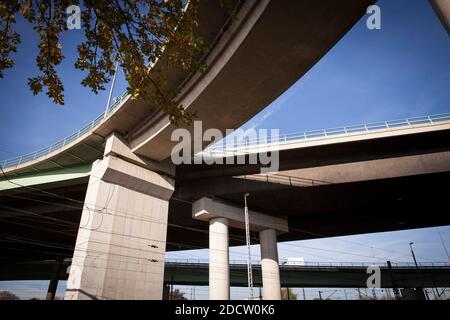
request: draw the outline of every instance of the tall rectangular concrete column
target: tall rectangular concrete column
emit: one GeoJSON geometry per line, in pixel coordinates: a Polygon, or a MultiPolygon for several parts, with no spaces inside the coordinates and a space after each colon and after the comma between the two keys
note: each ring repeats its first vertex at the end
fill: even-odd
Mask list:
{"type": "Polygon", "coordinates": [[[263,300],[281,300],[281,290],[279,266],[277,244],[277,235],[275,229],[268,229],[260,231],[261,262],[261,266],[263,286],[263,300]]]}
{"type": "Polygon", "coordinates": [[[164,264],[169,200],[174,190],[174,182],[169,178],[113,155],[107,155],[104,159],[96,161],[93,165],[87,191],[66,291],[65,299],[161,299],[163,292],[164,264]]]}
{"type": "Polygon", "coordinates": [[[228,225],[228,220],[224,218],[214,218],[209,221],[209,300],[229,300],[230,296],[229,258],[229,248],[228,225]]]}

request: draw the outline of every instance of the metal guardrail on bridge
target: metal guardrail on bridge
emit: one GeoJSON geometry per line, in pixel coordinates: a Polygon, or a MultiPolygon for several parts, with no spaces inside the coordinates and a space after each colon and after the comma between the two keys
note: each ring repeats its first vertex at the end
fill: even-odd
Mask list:
{"type": "MultiPolygon", "coordinates": [[[[392,129],[417,125],[431,125],[445,121],[450,121],[450,113],[441,114],[386,121],[357,125],[354,125],[325,129],[292,133],[274,136],[270,136],[264,139],[259,139],[247,140],[242,143],[236,143],[233,145],[224,145],[208,147],[200,154],[213,156],[216,153],[221,153],[234,152],[248,148],[264,144],[278,143],[296,141],[324,137],[328,137],[363,132],[368,132],[386,129],[392,129]]],[[[6,168],[16,166],[31,161],[60,149],[78,139],[90,133],[102,123],[107,117],[111,113],[115,110],[124,99],[129,95],[126,91],[123,95],[116,99],[114,103],[104,112],[95,119],[75,133],[49,146],[24,155],[4,160],[0,162],[1,168],[6,168]]]]}
{"type": "MultiPolygon", "coordinates": [[[[280,260],[279,265],[284,267],[293,268],[366,268],[370,266],[388,267],[387,262],[305,262],[297,262],[293,263],[286,260],[280,260]]],[[[165,259],[166,264],[183,265],[209,265],[209,259],[165,259]]],[[[418,262],[418,267],[422,269],[433,268],[446,268],[450,269],[450,263],[446,262],[418,262]]],[[[409,262],[391,262],[391,266],[394,268],[416,268],[415,263],[409,262]]],[[[240,265],[247,266],[247,260],[230,260],[229,265],[240,265]]],[[[259,260],[252,261],[252,265],[259,265],[259,260]]]]}
{"type": "Polygon", "coordinates": [[[385,121],[356,125],[352,125],[340,127],[316,130],[292,133],[270,136],[254,139],[242,139],[243,141],[228,143],[225,138],[222,143],[219,143],[206,148],[206,149],[198,155],[206,156],[210,156],[214,157],[215,154],[222,156],[233,155],[239,155],[239,152],[244,152],[248,149],[254,148],[261,145],[277,144],[318,138],[333,137],[341,135],[348,135],[356,133],[373,132],[379,130],[392,130],[404,127],[412,127],[416,125],[432,125],[441,122],[450,121],[450,113],[439,114],[417,117],[385,121]]]}
{"type": "Polygon", "coordinates": [[[65,146],[71,143],[79,138],[84,136],[90,133],[102,123],[106,118],[106,116],[113,112],[119,105],[129,94],[125,92],[110,105],[108,109],[93,120],[85,126],[73,134],[61,140],[46,147],[27,154],[4,160],[0,162],[0,166],[3,168],[6,168],[19,165],[36,159],[49,154],[57,150],[61,149],[65,146]]]}

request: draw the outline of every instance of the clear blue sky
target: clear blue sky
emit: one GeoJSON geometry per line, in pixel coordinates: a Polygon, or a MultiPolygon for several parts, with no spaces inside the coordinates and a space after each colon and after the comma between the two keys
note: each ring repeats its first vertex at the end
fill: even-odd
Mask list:
{"type": "MultiPolygon", "coordinates": [[[[450,112],[450,43],[449,38],[426,0],[383,0],[378,2],[382,12],[382,30],[367,30],[364,18],[315,66],[283,95],[242,127],[274,128],[284,132],[292,132],[408,117],[450,112]]],[[[6,72],[5,78],[0,80],[0,91],[2,98],[0,124],[0,159],[31,151],[56,141],[74,132],[103,111],[108,96],[105,92],[97,96],[79,84],[83,75],[73,68],[76,53],[75,49],[82,36],[80,31],[68,31],[63,38],[63,48],[66,59],[59,69],[66,87],[66,106],[55,106],[45,95],[33,96],[26,86],[26,79],[36,73],[34,61],[37,50],[37,41],[28,25],[20,21],[18,25],[23,36],[18,52],[15,56],[16,64],[15,68],[6,72]]],[[[280,245],[280,258],[303,257],[308,261],[383,261],[387,259],[412,262],[408,243],[413,240],[419,261],[448,261],[436,228],[295,242],[280,245]]],[[[23,288],[24,296],[29,296],[47,286],[41,282],[26,283],[22,284],[0,283],[0,288],[23,288]]],[[[207,251],[168,254],[169,258],[207,258],[207,251]]],[[[230,259],[243,260],[243,248],[233,248],[230,259]]],[[[121,73],[114,96],[119,96],[126,86],[121,73]]],[[[449,247],[450,227],[440,227],[445,242],[449,247]]],[[[203,289],[198,289],[197,297],[207,295],[203,289]]],[[[235,290],[234,297],[244,297],[240,290],[235,290]]],[[[256,246],[252,252],[256,256],[259,250],[256,246]]]]}

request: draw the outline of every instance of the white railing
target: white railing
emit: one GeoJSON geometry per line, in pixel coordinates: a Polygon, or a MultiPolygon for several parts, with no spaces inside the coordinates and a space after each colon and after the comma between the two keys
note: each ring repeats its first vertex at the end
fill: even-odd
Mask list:
{"type": "Polygon", "coordinates": [[[402,127],[411,127],[417,125],[431,125],[445,121],[450,121],[450,112],[444,114],[440,114],[409,118],[385,121],[356,125],[352,125],[340,127],[316,130],[291,133],[254,139],[240,139],[244,141],[234,141],[231,143],[225,139],[221,142],[206,148],[198,155],[207,156],[221,156],[245,154],[246,150],[257,147],[262,145],[279,144],[318,138],[331,137],[342,135],[348,135],[356,133],[373,132],[373,131],[391,129],[393,130],[402,127]]]}
{"type": "Polygon", "coordinates": [[[124,94],[115,100],[113,104],[109,106],[107,110],[100,115],[85,126],[73,134],[61,140],[46,147],[32,152],[27,154],[4,160],[0,162],[0,167],[5,168],[16,166],[36,159],[47,155],[68,145],[74,141],[78,139],[87,135],[100,125],[106,118],[110,114],[114,111],[127,96],[127,91],[124,94]]]}
{"type": "MultiPolygon", "coordinates": [[[[235,154],[236,152],[260,145],[297,141],[322,137],[332,137],[338,135],[344,135],[361,132],[371,132],[377,130],[388,129],[392,129],[417,125],[431,125],[445,121],[450,121],[450,113],[441,114],[394,120],[370,123],[366,124],[345,126],[341,127],[292,133],[266,137],[262,139],[245,140],[244,142],[231,145],[225,142],[219,146],[215,145],[208,147],[200,154],[205,156],[213,156],[216,154],[228,154],[228,152],[235,154]]],[[[75,133],[51,145],[24,155],[0,161],[0,167],[5,168],[16,166],[49,154],[60,149],[78,139],[87,135],[105,120],[109,114],[113,112],[128,95],[126,91],[122,96],[115,100],[108,110],[100,115],[95,119],[75,133]]]]}

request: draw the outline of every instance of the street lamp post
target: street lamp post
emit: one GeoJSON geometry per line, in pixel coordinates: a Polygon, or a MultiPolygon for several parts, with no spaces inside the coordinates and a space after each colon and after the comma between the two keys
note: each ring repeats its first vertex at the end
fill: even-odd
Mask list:
{"type": "Polygon", "coordinates": [[[104,114],[104,118],[106,118],[110,110],[109,109],[111,102],[111,100],[114,89],[117,74],[119,63],[119,61],[116,61],[115,69],[114,73],[110,90],[104,114]]]}
{"type": "Polygon", "coordinates": [[[417,269],[419,269],[417,261],[412,247],[413,243],[414,242],[410,242],[409,244],[413,258],[416,268],[417,269]]]}
{"type": "MultiPolygon", "coordinates": [[[[413,242],[411,242],[409,243],[411,251],[413,258],[417,271],[418,272],[419,272],[419,268],[413,248],[412,249],[413,242]]],[[[429,298],[427,290],[425,288],[421,288],[423,292],[425,295],[425,299],[428,300],[429,300],[429,298]]]]}

